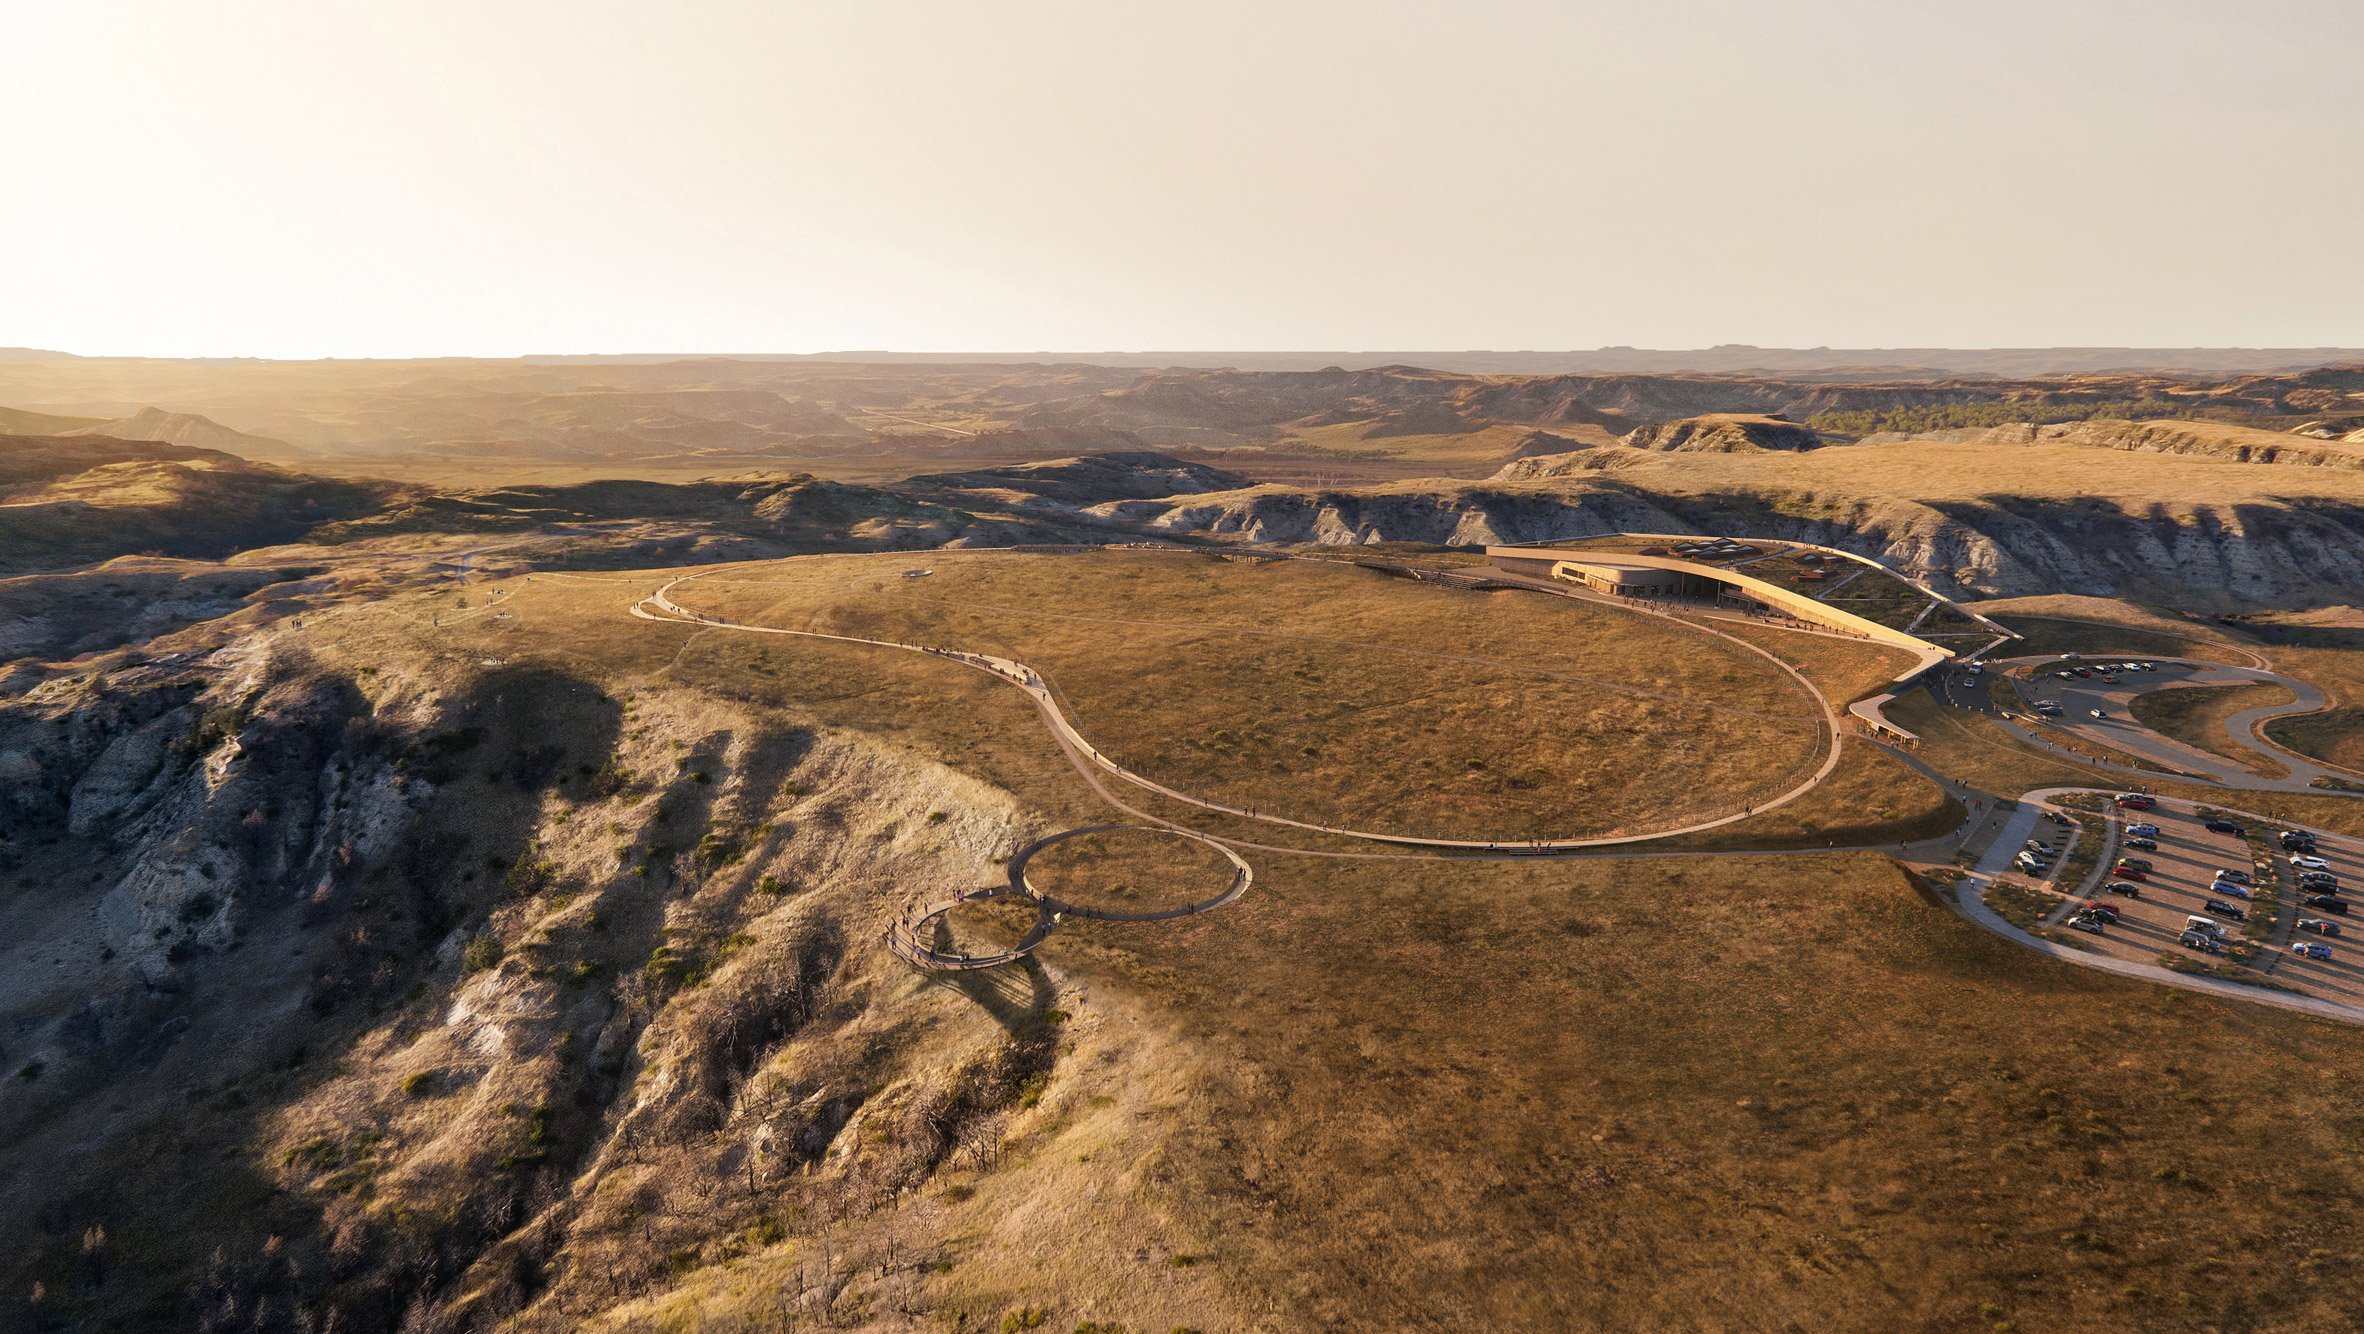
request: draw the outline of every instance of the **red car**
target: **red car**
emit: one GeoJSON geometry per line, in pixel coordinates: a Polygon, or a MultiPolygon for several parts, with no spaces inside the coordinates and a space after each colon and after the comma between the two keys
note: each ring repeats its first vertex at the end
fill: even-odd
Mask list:
{"type": "Polygon", "coordinates": [[[2139,881],[2147,880],[2147,872],[2139,868],[2121,865],[2113,869],[2113,874],[2124,879],[2139,881]]]}
{"type": "Polygon", "coordinates": [[[2115,803],[2118,807],[2139,810],[2151,810],[2155,805],[2155,799],[2149,796],[2140,794],[2122,794],[2115,799],[2115,803]]]}

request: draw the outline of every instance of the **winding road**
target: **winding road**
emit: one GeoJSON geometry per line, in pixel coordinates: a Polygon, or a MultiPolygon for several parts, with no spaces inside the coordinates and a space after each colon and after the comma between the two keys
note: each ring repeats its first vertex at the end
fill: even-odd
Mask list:
{"type": "MultiPolygon", "coordinates": [[[[2065,715],[2049,724],[2084,740],[2158,765],[2182,779],[2237,790],[2322,793],[2318,780],[2354,781],[2347,773],[2274,744],[2263,737],[2262,724],[2273,719],[2321,711],[2330,704],[2323,691],[2310,683],[2261,667],[2236,666],[2191,658],[2153,658],[2160,672],[2131,674],[2113,686],[2097,677],[2065,681],[2041,669],[2033,680],[2016,682],[2024,698],[2057,700],[2065,715]],[[2161,734],[2140,724],[2130,713],[2131,698],[2157,690],[2276,684],[2293,691],[2292,702],[2257,706],[2228,715],[2221,729],[2228,740],[2280,772],[2280,777],[2261,776],[2222,756],[2161,734]],[[2102,709],[2109,717],[2093,718],[2093,709],[2102,709]]],[[[2024,741],[2057,754],[2066,748],[2034,731],[2024,720],[2004,717],[2003,726],[2024,741]]],[[[2137,776],[2160,777],[2159,772],[2078,754],[2079,761],[2137,776]]],[[[1993,665],[2005,667],[2062,663],[2058,655],[2011,658],[1993,665]]]]}
{"type": "MultiPolygon", "coordinates": [[[[729,570],[722,568],[674,578],[629,608],[635,618],[722,631],[848,643],[937,657],[987,673],[1026,692],[1054,740],[1095,793],[1139,823],[1084,826],[1037,839],[1012,858],[1007,886],[907,904],[885,938],[889,948],[915,966],[938,971],[997,967],[1025,957],[1066,920],[1163,921],[1198,915],[1237,900],[1254,880],[1241,848],[1286,855],[1359,859],[1614,856],[1620,857],[1817,855],[1826,849],[1767,849],[1730,851],[1644,850],[1641,845],[1726,826],[1799,799],[1825,779],[1840,762],[1844,734],[1830,701],[1801,672],[1766,649],[1671,611],[1521,579],[1517,586],[1679,621],[1689,630],[1726,640],[1772,661],[1805,689],[1821,711],[1822,761],[1806,779],[1760,807],[1668,829],[1643,833],[1520,841],[1430,838],[1302,821],[1194,796],[1129,769],[1100,752],[1071,721],[1041,673],[1022,661],[965,650],[736,622],[685,606],[674,595],[685,586],[729,570]],[[1127,915],[1070,904],[1044,893],[1026,878],[1026,866],[1037,852],[1070,838],[1119,830],[1140,830],[1192,840],[1217,849],[1233,864],[1234,878],[1220,893],[1179,908],[1127,915]],[[1123,800],[1108,779],[1198,809],[1287,829],[1379,844],[1396,851],[1358,851],[1274,845],[1200,833],[1123,800]],[[1014,945],[973,955],[931,941],[935,926],[963,905],[1015,897],[1035,907],[1036,921],[1014,945]]],[[[1955,908],[1969,921],[2015,943],[2074,965],[2364,1026],[2364,1006],[2172,971],[2162,966],[2073,949],[2019,930],[1985,905],[1984,894],[2058,798],[2107,789],[2061,787],[2029,792],[1964,830],[1916,850],[1941,852],[2001,822],[1970,875],[1957,888],[1955,908]]],[[[2335,771],[2266,743],[2258,729],[2268,719],[2325,708],[2323,692],[2303,681],[2275,673],[2261,656],[2255,667],[2241,667],[2195,659],[2152,659],[2176,665],[2172,680],[2201,686],[2274,682],[2292,689],[2292,702],[2243,710],[2225,720],[2228,737],[2288,770],[2287,778],[2263,779],[2223,759],[2127,722],[2100,739],[2115,750],[2201,773],[2185,780],[2232,790],[2325,793],[2310,782],[2335,771]]],[[[2095,767],[2155,779],[2158,773],[2070,752],[2004,717],[1997,719],[2021,740],[2095,767]]],[[[1950,792],[1960,786],[1908,751],[1874,742],[1950,792]]],[[[2154,676],[2134,688],[2158,687],[2154,676]]]]}

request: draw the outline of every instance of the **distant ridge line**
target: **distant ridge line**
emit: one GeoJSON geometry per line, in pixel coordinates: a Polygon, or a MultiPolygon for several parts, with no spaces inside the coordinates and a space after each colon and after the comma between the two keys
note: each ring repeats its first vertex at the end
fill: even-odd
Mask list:
{"type": "Polygon", "coordinates": [[[528,354],[514,357],[452,356],[305,358],[111,356],[0,346],[0,363],[55,361],[171,363],[195,366],[272,365],[415,365],[441,362],[486,365],[646,365],[700,361],[848,364],[1090,365],[1115,368],[1300,372],[1408,368],[1456,374],[1516,375],[1708,374],[1775,378],[1826,377],[1925,378],[1939,376],[2014,378],[2086,374],[2155,374],[2211,376],[2302,372],[2331,366],[2364,365],[2364,347],[2247,347],[1775,348],[1730,344],[1700,349],[1650,349],[1616,346],[1584,350],[1358,350],[938,351],[841,350],[807,353],[739,351],[528,354]]]}

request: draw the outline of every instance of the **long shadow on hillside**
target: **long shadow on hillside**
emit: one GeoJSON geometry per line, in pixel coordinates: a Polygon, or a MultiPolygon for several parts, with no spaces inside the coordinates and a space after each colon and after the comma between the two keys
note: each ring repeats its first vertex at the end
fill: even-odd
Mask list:
{"type": "MultiPolygon", "coordinates": [[[[1004,967],[928,973],[928,985],[956,991],[987,1011],[1005,1031],[1015,1035],[1038,1028],[1048,1011],[1057,990],[1042,965],[1030,955],[1004,967]]],[[[933,948],[950,950],[954,945],[948,925],[939,918],[933,948]]]]}

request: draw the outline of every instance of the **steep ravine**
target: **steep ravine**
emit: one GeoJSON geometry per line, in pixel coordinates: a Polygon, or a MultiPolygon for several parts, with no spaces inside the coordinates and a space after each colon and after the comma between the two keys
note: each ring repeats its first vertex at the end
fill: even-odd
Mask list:
{"type": "Polygon", "coordinates": [[[905,898],[987,885],[1036,820],[1006,792],[875,739],[690,689],[515,667],[342,667],[265,632],[179,663],[58,677],[0,706],[0,1188],[0,1276],[44,1328],[562,1330],[694,1279],[705,1267],[828,1234],[847,1271],[764,1301],[801,1319],[859,1326],[916,1302],[996,1311],[1022,1287],[1024,1266],[983,1263],[948,1278],[907,1262],[958,1228],[968,1251],[1031,1244],[1025,1231],[921,1197],[940,1172],[991,1173],[1012,1149],[1071,1121],[1068,1051],[1114,1077],[1127,1069],[1091,1039],[1105,1011],[1032,968],[971,1000],[923,984],[872,942],[905,898]]]}

